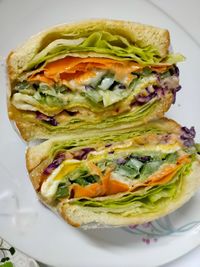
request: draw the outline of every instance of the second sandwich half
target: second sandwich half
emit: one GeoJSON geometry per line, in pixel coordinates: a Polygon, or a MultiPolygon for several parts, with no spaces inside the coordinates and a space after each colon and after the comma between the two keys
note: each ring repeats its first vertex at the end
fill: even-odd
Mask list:
{"type": "Polygon", "coordinates": [[[181,206],[192,197],[199,186],[200,182],[199,176],[200,166],[199,158],[194,143],[195,130],[182,127],[173,121],[164,118],[138,127],[125,129],[108,133],[97,132],[95,136],[87,133],[71,138],[65,136],[53,138],[34,147],[28,148],[26,156],[28,169],[32,183],[41,201],[58,213],[71,224],[75,226],[91,227],[91,223],[95,226],[118,226],[148,222],[168,214],[181,206]]]}

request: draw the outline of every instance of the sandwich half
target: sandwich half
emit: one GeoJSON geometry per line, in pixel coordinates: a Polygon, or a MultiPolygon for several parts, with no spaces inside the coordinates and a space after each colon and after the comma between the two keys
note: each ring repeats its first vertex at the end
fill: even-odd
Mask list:
{"type": "Polygon", "coordinates": [[[31,38],[23,45],[9,54],[7,61],[8,76],[10,87],[8,97],[8,110],[10,119],[14,121],[22,136],[26,141],[43,138],[72,133],[78,134],[85,130],[107,129],[105,128],[120,129],[129,126],[134,127],[150,120],[162,117],[175,100],[176,91],[180,90],[179,79],[179,73],[176,63],[185,59],[179,54],[169,53],[170,38],[167,30],[132,22],[112,20],[91,20],[74,24],[62,25],[48,29],[31,38]]]}
{"type": "Polygon", "coordinates": [[[84,228],[114,226],[123,226],[131,224],[139,224],[150,221],[169,214],[181,206],[193,196],[200,184],[200,160],[194,143],[195,131],[193,127],[189,128],[179,126],[175,121],[164,118],[133,128],[127,128],[120,131],[105,132],[97,131],[95,135],[89,133],[70,137],[62,136],[51,139],[33,147],[28,148],[26,155],[27,167],[32,183],[41,201],[50,208],[61,216],[71,225],[84,228]]]}

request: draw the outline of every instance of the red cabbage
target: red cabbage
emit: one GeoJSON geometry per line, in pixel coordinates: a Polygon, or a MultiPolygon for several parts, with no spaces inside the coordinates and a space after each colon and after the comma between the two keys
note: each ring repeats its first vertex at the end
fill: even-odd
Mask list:
{"type": "Polygon", "coordinates": [[[65,154],[63,153],[59,153],[54,159],[52,163],[48,165],[46,169],[44,170],[44,174],[49,175],[47,174],[51,174],[53,170],[57,168],[65,159],[65,154]]]}
{"type": "Polygon", "coordinates": [[[173,96],[173,100],[172,104],[175,104],[176,100],[176,93],[181,90],[181,86],[179,84],[179,86],[172,90],[173,96]]]}
{"type": "Polygon", "coordinates": [[[105,147],[109,147],[113,145],[111,144],[106,144],[105,147]]]}
{"type": "Polygon", "coordinates": [[[192,126],[190,129],[186,127],[182,127],[181,129],[181,133],[180,137],[183,142],[184,145],[188,147],[193,146],[194,144],[194,140],[196,133],[195,128],[192,126]]]}
{"type": "Polygon", "coordinates": [[[36,113],[36,118],[42,121],[44,121],[52,125],[53,126],[57,126],[58,124],[58,123],[55,119],[54,117],[50,116],[48,116],[38,111],[36,113]]]}
{"type": "Polygon", "coordinates": [[[136,160],[143,162],[141,163],[145,163],[151,161],[151,156],[139,156],[131,155],[130,157],[134,159],[138,159],[136,160]]]}
{"type": "Polygon", "coordinates": [[[169,70],[170,74],[170,75],[174,75],[178,77],[179,77],[179,69],[175,64],[172,69],[171,67],[169,70]]]}
{"type": "Polygon", "coordinates": [[[122,158],[119,158],[116,160],[117,164],[121,164],[119,165],[124,164],[126,163],[126,159],[122,158]]]}
{"type": "Polygon", "coordinates": [[[94,148],[84,148],[78,151],[74,152],[74,158],[78,160],[82,160],[87,158],[88,154],[92,151],[96,151],[95,150],[94,148]]]}

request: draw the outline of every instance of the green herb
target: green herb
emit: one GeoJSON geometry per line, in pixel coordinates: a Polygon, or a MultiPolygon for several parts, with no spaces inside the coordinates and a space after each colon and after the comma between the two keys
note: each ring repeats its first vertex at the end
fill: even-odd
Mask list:
{"type": "Polygon", "coordinates": [[[146,178],[152,174],[159,169],[159,167],[164,163],[161,161],[151,161],[153,162],[149,162],[144,165],[141,171],[141,177],[140,177],[142,180],[146,178]]]}
{"type": "Polygon", "coordinates": [[[10,262],[5,262],[7,263],[0,264],[1,267],[14,267],[14,265],[10,262]]]}
{"type": "Polygon", "coordinates": [[[177,161],[178,157],[178,153],[176,151],[175,153],[169,154],[166,156],[165,161],[166,163],[170,163],[173,164],[174,162],[174,165],[177,161]]]}
{"type": "Polygon", "coordinates": [[[170,71],[169,70],[161,74],[161,79],[163,79],[171,76],[170,71]]]}
{"type": "Polygon", "coordinates": [[[55,198],[58,199],[66,197],[70,196],[69,195],[69,190],[68,188],[69,184],[65,183],[60,183],[56,192],[55,198]]]}
{"type": "Polygon", "coordinates": [[[98,175],[86,175],[88,176],[83,176],[78,178],[75,180],[73,180],[73,184],[74,183],[78,184],[82,186],[87,186],[87,185],[95,183],[99,181],[100,179],[98,175]]]}

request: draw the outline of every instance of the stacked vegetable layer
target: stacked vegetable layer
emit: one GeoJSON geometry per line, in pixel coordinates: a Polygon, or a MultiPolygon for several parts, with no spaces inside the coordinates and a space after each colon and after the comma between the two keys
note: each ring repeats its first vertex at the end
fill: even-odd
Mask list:
{"type": "Polygon", "coordinates": [[[168,31],[150,26],[124,21],[96,20],[69,25],[62,25],[40,33],[30,39],[8,57],[8,70],[10,85],[10,92],[8,102],[9,118],[15,122],[23,138],[27,141],[42,139],[49,139],[38,145],[29,147],[26,154],[27,166],[33,185],[41,200],[71,224],[77,226],[105,225],[117,226],[147,222],[169,213],[181,206],[193,195],[200,183],[198,174],[200,170],[198,154],[194,141],[195,129],[182,127],[173,121],[163,118],[164,114],[176,100],[176,93],[182,88],[179,84],[179,70],[176,64],[185,59],[182,55],[169,52],[170,39],[168,31]]]}

